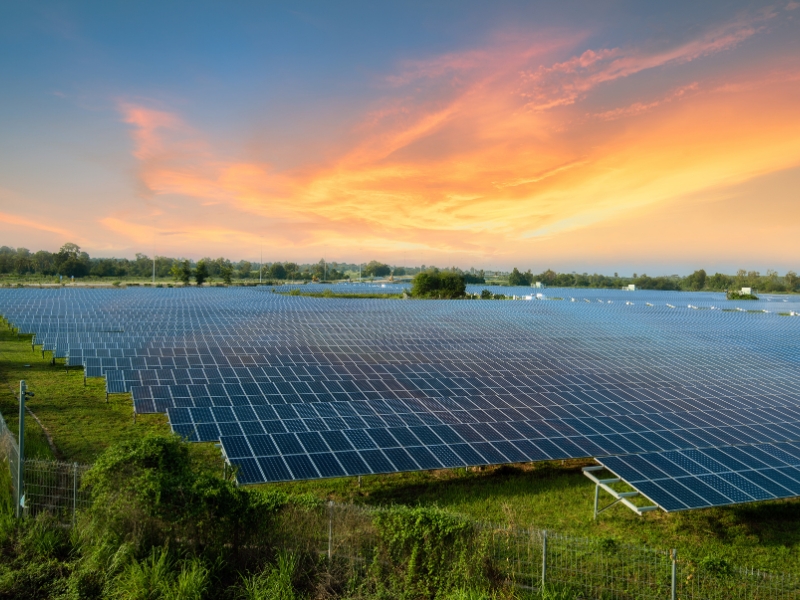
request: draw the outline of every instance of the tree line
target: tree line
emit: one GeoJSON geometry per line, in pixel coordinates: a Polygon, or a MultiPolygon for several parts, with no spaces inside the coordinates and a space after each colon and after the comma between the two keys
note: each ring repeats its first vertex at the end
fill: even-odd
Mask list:
{"type": "MultiPolygon", "coordinates": [[[[134,259],[120,258],[92,258],[75,243],[65,243],[57,253],[41,250],[33,252],[25,248],[0,247],[0,275],[114,278],[146,278],[171,279],[187,283],[193,279],[200,282],[219,281],[230,284],[237,280],[266,279],[276,281],[330,281],[350,279],[356,277],[372,278],[413,276],[436,268],[423,265],[418,267],[393,266],[374,260],[362,265],[321,261],[309,264],[299,264],[292,262],[266,262],[260,265],[246,260],[235,262],[223,257],[216,258],[206,257],[197,261],[163,256],[150,257],[138,252],[134,259]]],[[[719,273],[709,275],[702,268],[687,276],[651,276],[634,273],[632,277],[582,273],[560,273],[551,269],[535,274],[529,269],[523,273],[516,266],[509,274],[493,273],[492,280],[515,286],[529,286],[538,281],[549,287],[617,288],[633,284],[642,289],[671,290],[720,291],[750,287],[761,292],[787,292],[800,291],[800,279],[794,270],[782,275],[771,269],[766,272],[740,270],[734,275],[719,273]]],[[[483,284],[490,278],[481,270],[463,270],[454,266],[444,270],[460,275],[466,284],[483,284]]]]}
{"type": "Polygon", "coordinates": [[[413,275],[421,270],[417,268],[391,266],[374,260],[362,265],[321,261],[311,264],[299,264],[292,262],[266,262],[260,265],[246,260],[235,262],[223,257],[217,258],[206,257],[196,261],[190,259],[161,256],[151,257],[138,252],[134,259],[120,258],[92,258],[75,243],[66,243],[55,253],[42,250],[33,252],[25,248],[0,247],[0,275],[84,277],[111,278],[148,278],[154,276],[160,279],[169,278],[187,283],[199,276],[200,282],[218,280],[230,283],[234,280],[243,280],[263,278],[274,280],[339,280],[351,278],[351,274],[359,274],[364,277],[379,277],[413,275]]]}
{"type": "Polygon", "coordinates": [[[773,270],[769,270],[763,275],[757,271],[740,270],[734,275],[718,273],[709,276],[704,269],[695,270],[692,274],[682,277],[676,275],[651,277],[646,274],[635,274],[631,277],[621,277],[616,273],[612,276],[597,274],[559,273],[549,269],[535,275],[529,270],[523,273],[515,267],[507,278],[510,286],[529,286],[537,282],[549,287],[618,288],[633,284],[642,289],[660,290],[709,291],[723,291],[745,287],[750,287],[762,292],[793,292],[800,291],[800,279],[795,271],[788,271],[783,277],[773,270]]]}

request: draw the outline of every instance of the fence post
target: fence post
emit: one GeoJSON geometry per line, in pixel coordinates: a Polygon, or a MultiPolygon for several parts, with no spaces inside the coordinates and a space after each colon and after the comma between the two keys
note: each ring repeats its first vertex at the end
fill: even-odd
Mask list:
{"type": "Polygon", "coordinates": [[[18,446],[17,479],[17,486],[15,497],[16,505],[15,514],[18,519],[22,516],[22,503],[24,495],[23,489],[24,465],[24,433],[25,411],[26,385],[25,381],[21,379],[19,391],[19,423],[18,446]]]}
{"type": "Polygon", "coordinates": [[[542,563],[541,580],[542,590],[544,590],[546,582],[547,562],[547,532],[545,529],[542,533],[542,563]]]}
{"type": "Polygon", "coordinates": [[[677,596],[677,550],[672,548],[671,553],[671,600],[676,600],[677,596]]]}
{"type": "Polygon", "coordinates": [[[333,509],[334,501],[329,501],[328,505],[329,509],[328,514],[329,517],[328,522],[328,544],[327,555],[330,563],[332,556],[332,531],[333,509]]]}
{"type": "Polygon", "coordinates": [[[78,466],[77,462],[73,462],[73,503],[72,524],[74,529],[76,519],[77,499],[77,478],[78,466]]]}

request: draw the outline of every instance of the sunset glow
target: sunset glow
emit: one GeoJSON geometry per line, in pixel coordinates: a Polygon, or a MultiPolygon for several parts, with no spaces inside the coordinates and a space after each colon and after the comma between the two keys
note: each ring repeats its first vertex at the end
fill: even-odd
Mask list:
{"type": "Polygon", "coordinates": [[[722,3],[713,10],[649,13],[648,4],[609,4],[604,20],[558,13],[506,7],[483,27],[439,9],[428,16],[404,14],[387,40],[358,31],[379,25],[371,12],[360,22],[322,10],[278,11],[248,23],[247,10],[219,21],[221,40],[170,40],[162,28],[179,21],[181,14],[159,15],[164,22],[150,32],[156,48],[143,50],[148,34],[124,24],[125,16],[58,9],[20,12],[2,17],[0,65],[12,85],[0,92],[0,121],[7,133],[0,137],[0,234],[4,245],[53,250],[71,240],[95,256],[131,256],[136,253],[257,259],[261,248],[269,260],[382,260],[395,264],[451,264],[463,267],[642,271],[681,273],[695,269],[795,269],[800,243],[800,4],[785,2],[772,5],[722,3]],[[301,41],[314,34],[339,41],[326,50],[288,49],[265,40],[282,22],[301,41]],[[48,42],[21,65],[10,60],[39,39],[48,42]],[[59,72],[44,64],[58,52],[59,72]],[[176,57],[159,64],[158,51],[176,57]],[[121,31],[117,40],[103,26],[121,31]],[[17,21],[26,34],[8,25],[17,21]]]}

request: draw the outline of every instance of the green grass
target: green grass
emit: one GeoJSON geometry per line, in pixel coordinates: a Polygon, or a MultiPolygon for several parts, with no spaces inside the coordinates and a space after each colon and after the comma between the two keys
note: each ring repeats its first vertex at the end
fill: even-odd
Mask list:
{"type": "MultiPolygon", "coordinates": [[[[106,403],[104,379],[87,379],[85,387],[82,368],[65,368],[61,359],[54,366],[49,352],[42,358],[41,348],[31,349],[31,336],[18,336],[0,323],[0,411],[13,433],[18,430],[19,405],[17,399],[20,379],[26,380],[27,389],[35,393],[35,397],[27,399],[26,404],[50,433],[56,452],[51,451],[42,428],[28,414],[25,419],[26,455],[31,458],[52,458],[90,464],[104,449],[118,442],[139,437],[150,431],[168,433],[170,429],[165,415],[138,415],[134,424],[130,394],[111,395],[106,403]]],[[[221,469],[220,452],[211,444],[193,444],[193,451],[205,463],[221,469]]]]}
{"type": "MultiPolygon", "coordinates": [[[[376,505],[436,505],[482,521],[548,529],[571,535],[604,538],[659,548],[677,548],[682,557],[700,560],[707,556],[721,557],[738,565],[800,574],[800,500],[787,500],[668,514],[656,511],[640,517],[622,506],[615,506],[592,521],[594,487],[579,469],[592,461],[568,461],[470,469],[459,469],[363,477],[360,485],[355,477],[271,485],[292,493],[308,492],[322,499],[376,505]]],[[[134,423],[129,395],[112,395],[106,404],[103,380],[89,380],[85,388],[81,369],[65,370],[63,364],[52,365],[50,357],[31,350],[30,337],[20,338],[0,324],[0,410],[12,431],[16,431],[18,406],[15,395],[21,378],[36,395],[27,404],[54,438],[57,459],[90,463],[110,444],[156,431],[166,434],[169,430],[165,415],[139,415],[134,423]]],[[[27,456],[52,457],[43,432],[32,418],[26,418],[27,456]]],[[[221,473],[220,452],[211,444],[191,444],[192,453],[204,467],[221,473]]],[[[601,506],[610,500],[601,493],[601,506]]]]}

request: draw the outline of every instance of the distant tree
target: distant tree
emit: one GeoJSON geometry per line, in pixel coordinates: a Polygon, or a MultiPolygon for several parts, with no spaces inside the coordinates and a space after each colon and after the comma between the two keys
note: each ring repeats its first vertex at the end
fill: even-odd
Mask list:
{"type": "Polygon", "coordinates": [[[192,270],[190,261],[188,259],[184,259],[180,265],[179,276],[180,281],[182,281],[184,285],[189,285],[192,274],[192,270]]]}
{"type": "Polygon", "coordinates": [[[80,277],[87,275],[89,272],[90,258],[88,254],[81,251],[80,247],[73,243],[66,243],[61,248],[56,256],[55,263],[56,270],[62,275],[80,277]]]}
{"type": "Polygon", "coordinates": [[[229,261],[227,261],[220,266],[220,276],[225,284],[226,285],[231,285],[232,281],[233,268],[229,261]]]}
{"type": "Polygon", "coordinates": [[[463,274],[464,279],[466,284],[484,284],[485,280],[484,271],[482,270],[476,273],[467,273],[463,274]]]}
{"type": "Polygon", "coordinates": [[[463,276],[456,272],[448,271],[429,270],[417,274],[412,281],[412,296],[419,298],[441,298],[445,299],[460,298],[465,297],[466,287],[463,276]]]}
{"type": "Polygon", "coordinates": [[[297,264],[289,262],[284,263],[284,267],[286,271],[286,279],[298,279],[298,274],[299,268],[297,264]]]}
{"type": "Polygon", "coordinates": [[[514,286],[523,286],[530,285],[533,281],[533,275],[529,269],[526,273],[521,273],[515,266],[509,276],[509,285],[514,286]]]}
{"type": "Polygon", "coordinates": [[[707,276],[706,272],[702,269],[700,269],[688,276],[684,280],[684,286],[689,289],[694,291],[700,290],[704,288],[707,276]]]}
{"type": "Polygon", "coordinates": [[[797,273],[793,271],[788,271],[784,278],[785,283],[789,291],[794,291],[800,282],[797,273]]]}
{"type": "Polygon", "coordinates": [[[286,269],[280,262],[276,262],[271,265],[269,269],[269,277],[273,279],[284,280],[287,278],[287,273],[286,269]]]}
{"type": "Polygon", "coordinates": [[[546,285],[550,286],[554,285],[558,277],[558,275],[554,270],[548,269],[539,275],[538,274],[537,280],[542,282],[546,285]]]}
{"type": "Polygon", "coordinates": [[[387,276],[391,274],[391,267],[388,265],[374,260],[367,264],[363,271],[363,275],[371,277],[383,277],[387,276]]]}
{"type": "Polygon", "coordinates": [[[201,259],[197,264],[194,273],[195,279],[198,286],[202,286],[203,284],[208,278],[209,273],[208,266],[206,259],[201,259]]]}
{"type": "Polygon", "coordinates": [[[395,276],[402,276],[406,275],[406,269],[403,267],[395,267],[393,274],[395,276]]]}
{"type": "Polygon", "coordinates": [[[238,275],[240,279],[247,279],[251,277],[252,267],[251,263],[247,261],[243,261],[239,263],[238,270],[238,275]]]}
{"type": "Polygon", "coordinates": [[[489,300],[493,298],[493,294],[490,290],[486,289],[483,289],[480,294],[480,298],[484,300],[489,299],[489,300]]]}
{"type": "Polygon", "coordinates": [[[715,273],[714,275],[706,278],[706,286],[708,289],[722,291],[731,288],[733,285],[733,278],[720,273],[715,273]]]}

